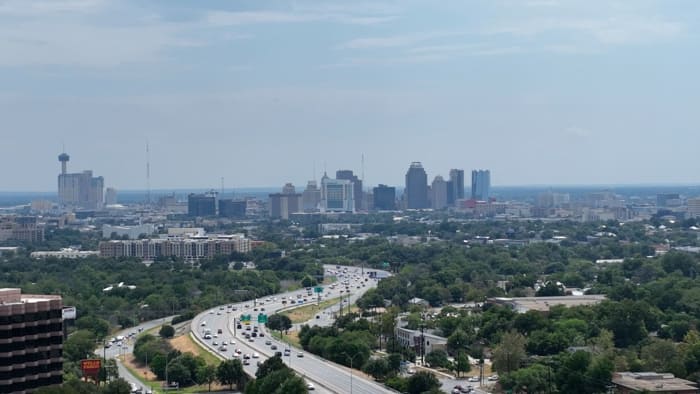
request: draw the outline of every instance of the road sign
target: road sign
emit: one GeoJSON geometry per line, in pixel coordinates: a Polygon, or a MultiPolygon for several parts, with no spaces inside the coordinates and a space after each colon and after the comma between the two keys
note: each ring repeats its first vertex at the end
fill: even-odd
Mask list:
{"type": "Polygon", "coordinates": [[[267,323],[268,319],[268,317],[266,314],[260,313],[257,318],[258,323],[267,323]]]}
{"type": "Polygon", "coordinates": [[[322,293],[323,289],[323,287],[319,286],[315,287],[314,288],[314,293],[322,293]]]}

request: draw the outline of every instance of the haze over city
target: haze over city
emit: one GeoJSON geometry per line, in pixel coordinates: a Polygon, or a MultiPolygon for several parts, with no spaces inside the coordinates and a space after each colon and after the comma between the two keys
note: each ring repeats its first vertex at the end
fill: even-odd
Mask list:
{"type": "Polygon", "coordinates": [[[698,183],[697,167],[691,163],[700,145],[697,71],[700,67],[697,39],[700,4],[693,1],[592,2],[588,1],[452,1],[442,2],[392,1],[378,2],[248,1],[226,2],[67,0],[30,2],[20,0],[0,2],[0,116],[3,120],[2,191],[54,191],[60,166],[55,157],[65,149],[71,156],[71,170],[91,169],[119,190],[146,188],[146,142],[150,144],[151,188],[218,188],[223,176],[228,187],[280,187],[287,181],[302,186],[306,181],[345,167],[361,173],[361,156],[365,158],[365,185],[401,185],[410,162],[421,160],[430,178],[448,175],[450,168],[491,168],[495,185],[624,184],[698,183]]]}

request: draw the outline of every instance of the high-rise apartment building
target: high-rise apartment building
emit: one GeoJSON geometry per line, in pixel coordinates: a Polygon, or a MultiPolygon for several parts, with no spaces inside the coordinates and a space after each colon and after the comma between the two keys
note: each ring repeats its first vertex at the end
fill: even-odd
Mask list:
{"type": "Polygon", "coordinates": [[[1,288],[0,293],[0,392],[22,394],[31,392],[41,387],[62,384],[63,360],[62,356],[63,338],[62,297],[55,295],[22,295],[19,288],[1,288]]]}
{"type": "Polygon", "coordinates": [[[377,210],[396,210],[396,191],[395,187],[390,187],[386,185],[380,184],[377,187],[373,188],[373,208],[377,210]]]}
{"type": "Polygon", "coordinates": [[[302,212],[302,199],[301,194],[295,192],[295,188],[290,182],[284,185],[282,193],[276,193],[268,195],[270,199],[269,204],[269,213],[271,218],[275,218],[287,220],[289,219],[290,214],[295,213],[302,212]]]}
{"type": "Polygon", "coordinates": [[[429,207],[428,194],[427,175],[421,163],[419,162],[412,162],[405,176],[405,192],[406,208],[411,209],[424,209],[429,207]]]}
{"type": "Polygon", "coordinates": [[[455,201],[459,200],[464,199],[464,170],[460,169],[451,169],[449,175],[449,180],[447,183],[448,190],[447,191],[447,205],[453,205],[455,201]]]}
{"type": "Polygon", "coordinates": [[[302,206],[304,212],[313,212],[317,211],[320,207],[321,199],[321,191],[318,187],[316,181],[309,181],[306,188],[302,194],[302,206]]]}
{"type": "Polygon", "coordinates": [[[441,175],[437,175],[434,179],[431,185],[431,207],[436,210],[443,209],[447,207],[448,184],[441,175]]]}
{"type": "Polygon", "coordinates": [[[341,180],[347,180],[353,183],[353,195],[355,206],[355,210],[358,211],[362,209],[363,195],[363,184],[362,180],[355,175],[352,170],[337,170],[336,173],[336,179],[341,180]]]}
{"type": "Polygon", "coordinates": [[[199,217],[216,216],[216,205],[217,197],[215,193],[196,194],[192,193],[188,195],[188,216],[195,217],[199,217]]]}
{"type": "Polygon", "coordinates": [[[58,176],[58,192],[59,204],[66,207],[92,209],[100,209],[103,207],[104,195],[104,181],[103,177],[93,177],[92,171],[88,170],[78,173],[67,173],[67,164],[70,158],[68,154],[62,153],[58,158],[61,163],[61,172],[58,176]]]}
{"type": "Polygon", "coordinates": [[[472,170],[471,189],[471,197],[473,200],[486,201],[490,198],[490,170],[472,170]]]}
{"type": "Polygon", "coordinates": [[[355,212],[354,185],[352,181],[340,179],[331,179],[325,173],[321,181],[321,208],[323,212],[355,212]]]}

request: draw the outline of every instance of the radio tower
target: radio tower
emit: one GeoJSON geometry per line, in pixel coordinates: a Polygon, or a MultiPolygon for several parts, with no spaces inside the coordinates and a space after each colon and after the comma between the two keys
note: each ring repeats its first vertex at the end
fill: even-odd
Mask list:
{"type": "Polygon", "coordinates": [[[146,169],[147,191],[146,203],[150,208],[151,202],[151,197],[150,176],[150,157],[149,144],[147,140],[146,147],[146,152],[147,156],[146,169]]]}

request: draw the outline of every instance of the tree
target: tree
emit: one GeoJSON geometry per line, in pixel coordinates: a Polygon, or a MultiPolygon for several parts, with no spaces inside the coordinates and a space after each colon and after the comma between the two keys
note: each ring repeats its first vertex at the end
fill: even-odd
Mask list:
{"type": "Polygon", "coordinates": [[[317,283],[317,281],[313,278],[311,276],[307,275],[302,279],[301,284],[304,287],[311,287],[316,285],[317,283]]]}
{"type": "Polygon", "coordinates": [[[308,392],[304,380],[296,375],[293,371],[285,366],[285,368],[269,372],[268,374],[261,378],[255,380],[246,386],[245,394],[305,394],[308,392]]]}
{"type": "Polygon", "coordinates": [[[279,314],[275,314],[268,317],[268,321],[265,325],[270,329],[280,331],[280,333],[285,332],[291,328],[292,324],[291,319],[287,315],[279,314]]]}
{"type": "Polygon", "coordinates": [[[425,361],[433,368],[439,368],[446,367],[448,363],[448,355],[444,350],[438,349],[439,350],[434,350],[429,353],[425,357],[425,361]]]}
{"type": "Polygon", "coordinates": [[[366,362],[363,368],[363,371],[369,374],[378,380],[382,380],[385,376],[389,374],[391,370],[387,361],[385,358],[374,358],[376,359],[371,359],[366,362]]]}
{"type": "Polygon", "coordinates": [[[410,377],[407,382],[407,392],[410,394],[419,394],[430,391],[433,389],[439,388],[441,384],[437,378],[431,373],[423,371],[420,371],[410,377]]]}
{"type": "Polygon", "coordinates": [[[190,371],[180,358],[173,360],[167,365],[168,383],[173,382],[178,382],[182,386],[186,386],[191,384],[192,380],[192,376],[190,371]]]}
{"type": "Polygon", "coordinates": [[[217,368],[213,365],[204,365],[199,367],[197,371],[197,382],[200,384],[208,384],[208,391],[211,391],[211,387],[212,383],[216,381],[217,375],[217,368]]]}
{"type": "Polygon", "coordinates": [[[523,335],[518,333],[515,331],[510,331],[502,335],[501,343],[494,349],[493,356],[493,368],[500,373],[508,373],[517,370],[524,359],[526,355],[525,348],[526,341],[523,335]]]}
{"type": "Polygon", "coordinates": [[[217,377],[219,381],[223,384],[230,385],[231,390],[233,390],[233,386],[234,384],[240,388],[245,381],[245,373],[241,361],[237,359],[233,359],[231,360],[226,360],[220,363],[217,369],[217,377]]]}
{"type": "Polygon", "coordinates": [[[173,326],[169,325],[163,325],[159,331],[159,335],[164,338],[172,338],[175,334],[175,330],[173,326]]]}
{"type": "Polygon", "coordinates": [[[96,317],[92,315],[86,315],[88,316],[83,316],[76,320],[75,323],[76,327],[81,330],[88,330],[94,333],[98,339],[102,339],[108,334],[109,330],[109,323],[102,319],[96,317]]]}
{"type": "Polygon", "coordinates": [[[457,354],[461,351],[466,349],[470,342],[469,336],[461,329],[457,329],[448,337],[447,344],[447,348],[453,355],[457,354]]]}
{"type": "Polygon", "coordinates": [[[468,357],[465,352],[461,352],[455,357],[455,361],[453,364],[453,368],[459,378],[460,372],[465,373],[471,371],[471,365],[468,357]]]}
{"type": "Polygon", "coordinates": [[[130,384],[125,380],[121,378],[115,380],[108,383],[102,390],[102,394],[129,394],[132,392],[130,384]]]}
{"type": "Polygon", "coordinates": [[[256,372],[256,378],[260,379],[275,371],[280,370],[287,368],[282,359],[278,354],[274,356],[269,358],[262,363],[258,368],[256,372]]]}
{"type": "Polygon", "coordinates": [[[520,369],[511,373],[503,375],[499,378],[499,383],[503,389],[516,391],[520,388],[526,387],[528,393],[536,393],[549,392],[550,386],[550,372],[547,366],[539,364],[534,364],[534,365],[520,369]]]}
{"type": "Polygon", "coordinates": [[[95,348],[95,343],[96,337],[91,331],[85,330],[78,330],[67,338],[63,346],[63,353],[68,361],[77,362],[89,356],[95,348]]]}
{"type": "Polygon", "coordinates": [[[400,369],[401,362],[402,358],[400,353],[390,353],[387,358],[388,365],[391,371],[394,372],[398,372],[400,369]]]}

